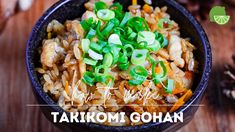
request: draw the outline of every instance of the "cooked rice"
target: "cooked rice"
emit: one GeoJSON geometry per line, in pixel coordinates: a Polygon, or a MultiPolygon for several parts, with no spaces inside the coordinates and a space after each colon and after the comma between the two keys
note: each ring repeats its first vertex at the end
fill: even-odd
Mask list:
{"type": "MultiPolygon", "coordinates": [[[[41,83],[45,92],[50,93],[50,94],[56,103],[65,110],[75,112],[75,111],[108,112],[123,112],[135,111],[141,113],[146,112],[164,112],[177,110],[177,107],[173,108],[173,107],[182,96],[189,93],[193,80],[193,75],[196,70],[198,63],[194,60],[193,50],[195,50],[195,46],[186,39],[180,38],[179,25],[171,19],[173,27],[160,29],[156,23],[162,18],[170,18],[170,15],[166,13],[168,7],[156,8],[151,7],[148,12],[142,9],[140,5],[132,5],[128,8],[132,15],[133,16],[140,16],[146,19],[147,22],[152,31],[156,30],[163,34],[170,42],[173,35],[175,43],[179,43],[178,47],[171,47],[169,46],[150,55],[156,60],[163,60],[168,70],[167,75],[175,81],[175,89],[172,94],[164,92],[164,84],[155,85],[151,80],[146,80],[141,86],[131,86],[126,82],[131,78],[128,71],[121,71],[117,70],[116,66],[112,66],[110,73],[115,79],[115,83],[112,89],[101,83],[96,83],[96,86],[90,86],[81,81],[84,74],[91,67],[82,62],[83,61],[81,46],[81,41],[84,37],[84,33],[79,20],[67,20],[64,25],[56,20],[51,21],[48,25],[47,29],[48,37],[42,43],[41,61],[42,67],[36,69],[42,76],[41,83]],[[153,98],[146,99],[145,96],[150,96],[153,98]],[[56,36],[53,39],[52,36],[56,36]]],[[[128,116],[126,116],[126,122],[118,124],[112,122],[103,124],[108,125],[114,125],[121,126],[142,124],[142,122],[136,123],[131,123],[128,116]]],[[[85,4],[85,6],[88,10],[93,11],[94,7],[94,0],[92,0],[85,4]]],[[[151,67],[152,67],[147,61],[144,65],[150,75],[152,74],[151,67]]],[[[107,4],[111,5],[113,1],[109,0],[107,4]]]]}

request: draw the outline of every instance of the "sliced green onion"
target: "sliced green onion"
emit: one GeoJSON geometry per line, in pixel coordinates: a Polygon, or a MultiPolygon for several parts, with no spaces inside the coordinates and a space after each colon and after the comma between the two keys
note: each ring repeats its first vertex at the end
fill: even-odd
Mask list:
{"type": "Polygon", "coordinates": [[[161,49],[161,45],[160,44],[156,39],[153,44],[149,45],[147,45],[147,49],[150,51],[157,51],[161,49]]]}
{"type": "Polygon", "coordinates": [[[86,58],[84,58],[83,61],[85,64],[92,65],[93,66],[97,64],[97,61],[92,59],[86,58]]]}
{"type": "Polygon", "coordinates": [[[101,1],[97,2],[95,4],[95,10],[97,11],[102,9],[106,9],[107,7],[106,3],[105,3],[101,1]]]}
{"type": "Polygon", "coordinates": [[[105,39],[103,35],[100,31],[101,23],[101,21],[98,21],[96,29],[96,33],[98,38],[100,39],[98,40],[104,40],[105,39]]]}
{"type": "Polygon", "coordinates": [[[153,67],[155,67],[157,63],[154,59],[150,54],[147,54],[147,57],[150,62],[152,64],[152,68],[153,67]],[[153,66],[153,65],[154,65],[155,66],[153,66]]]}
{"type": "Polygon", "coordinates": [[[150,45],[154,43],[155,39],[155,34],[149,31],[141,31],[140,33],[139,31],[137,38],[137,42],[139,43],[143,41],[146,41],[148,45],[150,45]]]}
{"type": "Polygon", "coordinates": [[[91,42],[89,47],[93,50],[97,52],[101,52],[102,50],[102,46],[94,42],[91,42]]]}
{"type": "Polygon", "coordinates": [[[119,27],[115,27],[113,30],[113,33],[116,34],[120,35],[125,33],[125,30],[119,27]]]}
{"type": "Polygon", "coordinates": [[[106,46],[107,44],[107,42],[100,40],[99,39],[98,43],[102,48],[106,46]]]}
{"type": "Polygon", "coordinates": [[[101,34],[102,32],[103,36],[107,36],[106,37],[110,34],[111,31],[114,27],[119,25],[119,20],[115,18],[112,19],[107,23],[105,27],[102,31],[101,34]]]}
{"type": "Polygon", "coordinates": [[[132,55],[134,48],[131,44],[126,44],[124,47],[125,51],[126,50],[128,58],[129,57],[132,55]]]}
{"type": "Polygon", "coordinates": [[[93,73],[91,72],[86,71],[84,74],[83,78],[82,79],[83,82],[91,86],[93,86],[94,85],[95,77],[93,73]]]}
{"type": "Polygon", "coordinates": [[[87,53],[89,49],[90,41],[89,39],[82,39],[81,45],[82,47],[82,51],[85,53],[87,53]]]}
{"type": "Polygon", "coordinates": [[[155,36],[155,39],[160,42],[160,44],[162,48],[168,45],[168,41],[162,34],[157,31],[154,32],[155,36]]]}
{"type": "Polygon", "coordinates": [[[146,49],[148,44],[147,43],[146,41],[143,41],[139,43],[136,47],[139,49],[146,49]]]}
{"type": "Polygon", "coordinates": [[[119,56],[118,61],[120,63],[126,63],[128,60],[127,53],[124,47],[123,46],[119,52],[119,56]]]}
{"type": "Polygon", "coordinates": [[[109,32],[113,29],[114,25],[113,23],[109,22],[107,26],[103,29],[101,33],[105,36],[107,36],[109,32]]]}
{"type": "Polygon", "coordinates": [[[85,20],[82,20],[80,23],[84,30],[87,30],[94,27],[95,26],[94,21],[95,20],[91,17],[85,20]]]}
{"type": "Polygon", "coordinates": [[[127,26],[131,27],[135,32],[137,32],[146,30],[149,31],[150,30],[147,23],[145,19],[141,17],[132,17],[129,21],[128,19],[127,26]]]}
{"type": "Polygon", "coordinates": [[[91,49],[89,49],[88,52],[89,55],[92,59],[97,60],[103,60],[103,55],[96,52],[91,49]]]}
{"type": "Polygon", "coordinates": [[[134,32],[132,32],[128,37],[127,39],[130,40],[134,40],[136,38],[137,34],[134,32]]]}
{"type": "Polygon", "coordinates": [[[107,74],[108,70],[108,67],[104,65],[100,65],[100,66],[95,67],[95,74],[98,75],[103,74],[107,74]]]}
{"type": "Polygon", "coordinates": [[[105,46],[102,50],[103,53],[110,53],[111,52],[111,48],[108,44],[107,46],[105,46]]]}
{"type": "Polygon", "coordinates": [[[108,67],[110,67],[111,66],[113,61],[113,57],[111,53],[107,53],[104,55],[103,64],[104,65],[108,67]]]}
{"type": "Polygon", "coordinates": [[[111,34],[108,39],[108,43],[111,44],[123,45],[122,44],[122,43],[118,35],[119,34],[111,34]]]}
{"type": "Polygon", "coordinates": [[[166,80],[167,78],[167,70],[165,65],[163,61],[159,61],[159,66],[161,67],[162,71],[161,73],[157,74],[155,73],[155,69],[156,63],[154,64],[152,64],[152,78],[154,83],[157,84],[161,82],[166,80]]]}
{"type": "Polygon", "coordinates": [[[139,65],[145,62],[147,56],[148,50],[146,49],[139,50],[137,49],[135,50],[134,50],[132,54],[131,59],[132,64],[137,65],[139,65]]]}
{"type": "Polygon", "coordinates": [[[97,14],[98,18],[103,19],[101,20],[107,21],[113,19],[115,17],[115,13],[111,10],[107,9],[102,9],[98,11],[97,14]]]}
{"type": "Polygon", "coordinates": [[[87,32],[86,38],[90,39],[93,38],[96,34],[96,30],[95,30],[91,28],[90,29],[88,33],[87,32]]]}
{"type": "Polygon", "coordinates": [[[111,64],[116,64],[114,63],[118,62],[119,54],[119,52],[121,48],[120,49],[120,45],[112,45],[110,49],[111,54],[112,52],[113,58],[113,63],[111,64]]]}
{"type": "Polygon", "coordinates": [[[161,42],[161,46],[162,48],[168,45],[168,41],[164,36],[164,39],[162,43],[161,42]]]}
{"type": "Polygon", "coordinates": [[[114,81],[114,78],[110,75],[99,75],[95,77],[95,80],[98,82],[106,83],[104,84],[111,86],[109,85],[113,85],[114,81]]]}
{"type": "Polygon", "coordinates": [[[131,17],[131,14],[128,12],[126,12],[123,19],[122,20],[119,26],[122,27],[124,26],[131,17]]]}
{"type": "Polygon", "coordinates": [[[174,80],[168,78],[167,87],[166,85],[165,91],[168,93],[172,93],[174,88],[174,80]]]}
{"type": "Polygon", "coordinates": [[[119,19],[119,20],[123,18],[123,12],[122,14],[123,6],[119,3],[114,3],[114,4],[110,6],[110,9],[114,11],[115,13],[115,17],[119,19]]]}
{"type": "Polygon", "coordinates": [[[118,64],[118,68],[123,71],[126,71],[129,67],[130,63],[129,65],[129,61],[125,62],[127,63],[122,63],[118,64]]]}
{"type": "Polygon", "coordinates": [[[135,67],[130,70],[130,74],[133,79],[128,81],[129,84],[134,85],[139,85],[143,83],[146,79],[148,75],[148,73],[146,69],[142,66],[137,66],[135,67]]]}
{"type": "Polygon", "coordinates": [[[125,29],[126,31],[126,35],[128,35],[132,33],[133,31],[130,27],[126,27],[125,29]]]}

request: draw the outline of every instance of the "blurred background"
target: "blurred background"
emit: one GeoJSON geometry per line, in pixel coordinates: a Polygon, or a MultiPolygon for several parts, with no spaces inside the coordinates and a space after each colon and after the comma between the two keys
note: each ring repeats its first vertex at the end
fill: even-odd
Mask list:
{"type": "MultiPolygon", "coordinates": [[[[59,131],[59,129],[53,126],[44,116],[40,111],[39,107],[30,107],[26,104],[35,104],[36,102],[32,93],[27,75],[25,64],[25,47],[30,33],[35,23],[39,18],[52,4],[58,1],[56,0],[0,0],[0,104],[2,105],[0,109],[0,131],[14,131],[37,132],[43,131],[48,132],[59,131]]],[[[198,19],[206,31],[212,47],[213,61],[213,68],[211,78],[205,95],[202,102],[203,106],[200,106],[193,120],[186,126],[179,130],[179,132],[189,131],[194,132],[200,131],[211,132],[230,132],[235,131],[235,69],[234,64],[235,60],[232,56],[235,52],[235,0],[177,0],[185,7],[198,19]],[[227,14],[231,16],[229,23],[223,26],[218,25],[209,21],[208,15],[210,10],[215,5],[221,5],[226,7],[227,14]]]]}

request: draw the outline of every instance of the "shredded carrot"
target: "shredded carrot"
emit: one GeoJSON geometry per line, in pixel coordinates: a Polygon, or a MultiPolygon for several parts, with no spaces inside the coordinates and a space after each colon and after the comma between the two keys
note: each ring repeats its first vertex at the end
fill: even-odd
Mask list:
{"type": "Polygon", "coordinates": [[[192,95],[192,91],[191,90],[187,90],[187,92],[180,98],[179,99],[173,106],[170,110],[170,112],[174,112],[175,111],[180,107],[183,105],[184,105],[184,104],[192,95]]]}
{"type": "Polygon", "coordinates": [[[137,5],[137,0],[132,0],[132,5],[137,5]]]}
{"type": "Polygon", "coordinates": [[[182,93],[187,89],[181,87],[177,87],[173,90],[173,94],[177,94],[182,93]]]}
{"type": "Polygon", "coordinates": [[[155,67],[154,71],[155,69],[155,73],[161,73],[162,70],[161,67],[155,67]]]}
{"type": "Polygon", "coordinates": [[[162,84],[158,83],[160,84],[156,84],[156,87],[161,88],[163,88],[162,84]]]}
{"type": "Polygon", "coordinates": [[[68,81],[66,81],[65,88],[66,93],[68,94],[68,84],[69,86],[68,81]]]}
{"type": "Polygon", "coordinates": [[[151,5],[150,7],[148,4],[146,4],[143,6],[143,10],[147,13],[151,13],[152,11],[151,5]]]}
{"type": "Polygon", "coordinates": [[[143,82],[143,84],[145,87],[149,86],[149,83],[151,83],[147,80],[143,82]]]}

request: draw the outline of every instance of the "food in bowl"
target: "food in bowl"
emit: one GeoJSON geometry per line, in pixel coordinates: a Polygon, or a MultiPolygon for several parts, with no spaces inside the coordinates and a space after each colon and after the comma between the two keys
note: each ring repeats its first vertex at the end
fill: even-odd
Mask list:
{"type": "MultiPolygon", "coordinates": [[[[132,5],[128,7],[129,12],[124,12],[123,8],[121,4],[103,0],[98,2],[90,1],[85,4],[87,11],[82,15],[81,19],[69,20],[62,24],[56,20],[51,21],[47,27],[47,37],[42,41],[42,46],[39,50],[40,54],[41,66],[36,70],[42,75],[41,83],[45,92],[66,111],[73,112],[81,111],[90,112],[127,112],[125,113],[136,112],[140,113],[147,112],[164,112],[174,112],[188,100],[193,94],[191,89],[194,75],[197,71],[197,62],[194,58],[193,52],[196,48],[190,43],[188,38],[185,39],[180,37],[179,27],[177,23],[170,19],[170,15],[166,13],[168,7],[154,8],[147,3],[142,7],[134,0],[132,5]]],[[[134,123],[130,121],[127,113],[125,123],[117,124],[110,122],[105,122],[104,125],[121,125],[121,126],[142,124],[142,122],[134,123]]]]}

